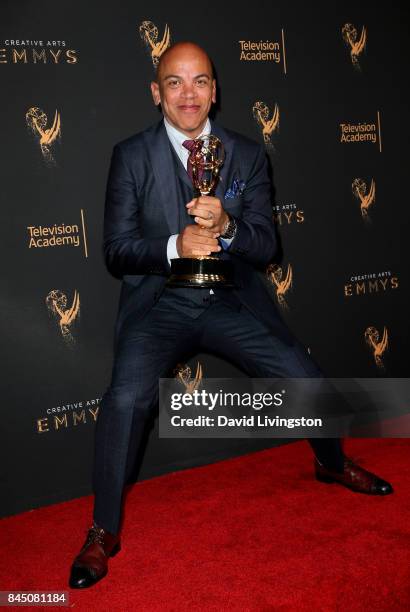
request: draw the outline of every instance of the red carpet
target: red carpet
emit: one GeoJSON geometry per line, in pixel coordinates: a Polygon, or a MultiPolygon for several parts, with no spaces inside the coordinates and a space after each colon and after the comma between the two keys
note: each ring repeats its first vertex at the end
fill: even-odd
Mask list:
{"type": "MultiPolygon", "coordinates": [[[[110,561],[110,571],[105,579],[89,590],[70,592],[70,606],[82,611],[254,611],[365,612],[410,610],[410,440],[404,439],[348,440],[345,450],[354,459],[393,483],[396,493],[385,498],[356,494],[337,485],[326,485],[313,481],[310,449],[305,441],[204,467],[171,474],[135,485],[128,494],[122,551],[110,561]]],[[[91,515],[92,496],[3,519],[0,523],[1,547],[0,590],[68,590],[67,579],[72,558],[83,542],[91,515]]]]}

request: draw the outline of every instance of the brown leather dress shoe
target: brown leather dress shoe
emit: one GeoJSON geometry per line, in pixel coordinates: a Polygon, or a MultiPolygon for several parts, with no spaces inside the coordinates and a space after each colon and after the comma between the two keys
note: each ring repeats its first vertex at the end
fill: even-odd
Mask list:
{"type": "Polygon", "coordinates": [[[107,574],[108,568],[108,558],[113,556],[120,551],[120,539],[119,535],[113,535],[93,523],[93,526],[89,529],[85,543],[79,553],[74,560],[71,570],[69,584],[70,588],[86,588],[93,585],[107,574]]]}
{"type": "Polygon", "coordinates": [[[356,492],[377,495],[385,495],[393,493],[393,487],[387,482],[356,464],[351,460],[345,457],[344,464],[344,471],[341,473],[328,469],[324,466],[315,458],[314,462],[316,479],[321,482],[328,483],[332,483],[336,482],[341,484],[356,492]]]}

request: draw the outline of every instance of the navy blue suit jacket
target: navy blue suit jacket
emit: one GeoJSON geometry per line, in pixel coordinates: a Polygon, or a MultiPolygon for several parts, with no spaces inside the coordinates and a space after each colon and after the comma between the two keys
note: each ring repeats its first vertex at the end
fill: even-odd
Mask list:
{"type": "MultiPolygon", "coordinates": [[[[162,119],[158,124],[121,142],[114,147],[109,174],[106,195],[103,248],[107,267],[112,274],[123,280],[117,322],[117,335],[130,315],[134,321],[148,312],[159,298],[170,272],[167,256],[167,244],[170,235],[180,233],[174,158],[162,119]]],[[[224,145],[226,157],[221,172],[221,179],[215,193],[228,213],[235,217],[237,224],[237,233],[228,251],[234,267],[235,291],[241,302],[282,336],[288,336],[278,314],[268,282],[263,280],[263,272],[275,254],[277,244],[272,212],[271,186],[264,147],[241,135],[225,129],[211,121],[211,132],[220,138],[224,145]],[[231,186],[234,178],[244,181],[245,189],[234,198],[225,199],[224,195],[231,186]]]]}

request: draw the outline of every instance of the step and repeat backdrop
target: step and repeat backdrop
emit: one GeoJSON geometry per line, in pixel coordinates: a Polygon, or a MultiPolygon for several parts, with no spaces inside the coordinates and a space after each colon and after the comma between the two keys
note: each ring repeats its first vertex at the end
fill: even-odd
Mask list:
{"type": "MultiPolygon", "coordinates": [[[[265,274],[285,320],[329,376],[408,377],[407,353],[408,185],[407,41],[408,15],[398,2],[367,8],[356,2],[254,2],[247,4],[156,3],[141,1],[60,3],[29,0],[2,3],[0,32],[1,134],[2,311],[1,494],[1,516],[90,493],[94,428],[100,399],[111,378],[113,332],[120,285],[105,269],[102,254],[102,226],[106,178],[113,145],[161,119],[148,90],[159,56],[171,43],[190,39],[207,49],[215,65],[218,83],[217,122],[264,144],[271,165],[274,190],[272,209],[280,237],[280,252],[265,274]]],[[[276,444],[278,440],[159,440],[156,421],[148,433],[139,479],[276,444]]],[[[211,355],[198,355],[189,363],[174,365],[182,388],[196,377],[241,376],[231,365],[211,355]]]]}

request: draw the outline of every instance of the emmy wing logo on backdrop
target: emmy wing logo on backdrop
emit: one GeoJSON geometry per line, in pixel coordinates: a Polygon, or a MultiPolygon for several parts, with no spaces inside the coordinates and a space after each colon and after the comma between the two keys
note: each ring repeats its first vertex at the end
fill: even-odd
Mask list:
{"type": "Polygon", "coordinates": [[[159,41],[159,33],[158,29],[152,21],[143,21],[139,28],[139,32],[142,40],[149,50],[154,67],[158,66],[159,59],[171,43],[170,31],[168,25],[166,24],[163,36],[159,41]]]}
{"type": "Polygon", "coordinates": [[[360,204],[360,208],[362,217],[365,222],[370,222],[371,220],[369,216],[369,209],[372,204],[374,204],[376,196],[376,189],[375,182],[372,178],[369,189],[368,191],[367,186],[364,180],[360,178],[353,179],[352,187],[352,191],[354,196],[359,200],[360,204]]]}
{"type": "Polygon", "coordinates": [[[384,327],[382,339],[380,341],[380,335],[378,330],[374,327],[368,327],[365,331],[364,336],[366,342],[372,351],[375,363],[378,367],[384,369],[384,365],[382,359],[383,355],[388,347],[388,333],[386,327],[384,327]]]}
{"type": "Polygon", "coordinates": [[[68,308],[68,300],[66,295],[61,291],[57,289],[53,289],[47,296],[45,302],[51,316],[55,318],[58,324],[60,332],[65,343],[70,346],[75,345],[75,339],[71,329],[74,323],[80,316],[80,302],[79,293],[75,289],[73,300],[71,306],[68,308]]]}
{"type": "Polygon", "coordinates": [[[191,394],[198,389],[201,383],[203,377],[202,366],[198,361],[196,371],[195,378],[192,379],[192,373],[191,369],[188,365],[184,364],[180,364],[176,367],[175,372],[175,377],[185,388],[185,393],[191,394]]]}
{"type": "Polygon", "coordinates": [[[53,122],[51,126],[47,127],[49,122],[46,113],[41,109],[37,107],[31,107],[27,112],[25,117],[28,128],[32,132],[40,147],[43,158],[47,164],[55,165],[55,160],[51,150],[57,140],[61,138],[61,117],[57,110],[55,112],[53,122]]]}
{"type": "Polygon", "coordinates": [[[358,37],[358,33],[355,27],[351,23],[346,23],[342,28],[342,36],[347,46],[349,47],[351,60],[353,65],[356,69],[360,70],[359,57],[365,48],[366,44],[367,36],[366,30],[363,25],[360,37],[358,37]]]}
{"type": "Polygon", "coordinates": [[[293,275],[292,267],[289,263],[288,265],[286,274],[285,278],[282,267],[277,264],[270,264],[267,269],[266,273],[268,278],[272,284],[276,287],[276,297],[279,305],[283,308],[287,309],[288,307],[285,297],[287,292],[291,289],[292,285],[293,275]]]}
{"type": "Polygon", "coordinates": [[[270,117],[270,111],[267,105],[261,101],[256,101],[252,110],[254,118],[262,129],[262,133],[265,145],[268,147],[273,148],[272,138],[272,134],[279,129],[279,108],[276,102],[272,112],[272,117],[270,117]]]}

